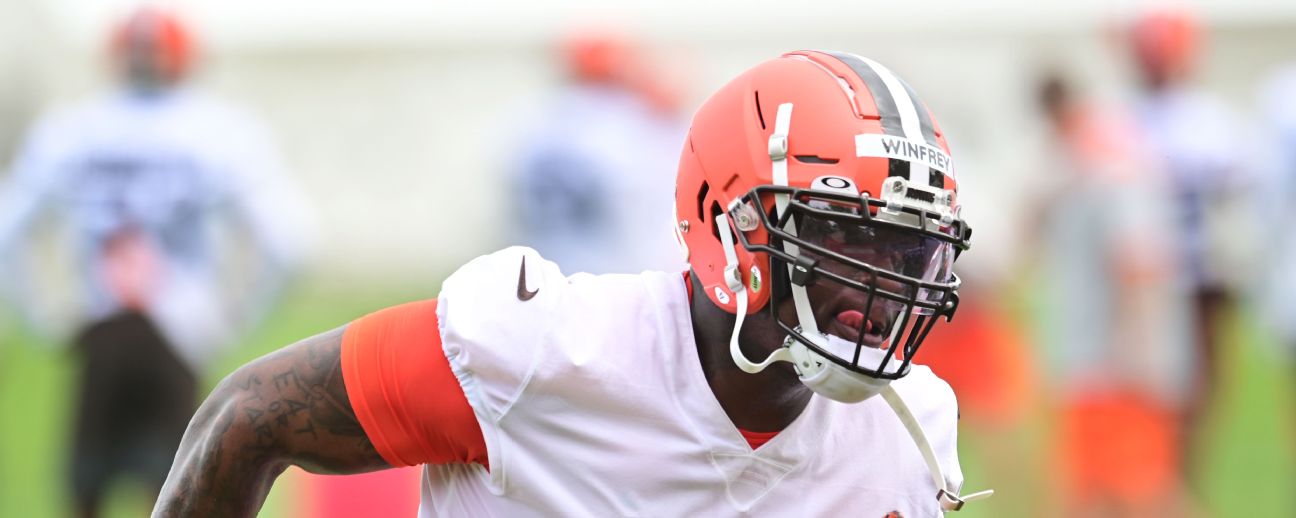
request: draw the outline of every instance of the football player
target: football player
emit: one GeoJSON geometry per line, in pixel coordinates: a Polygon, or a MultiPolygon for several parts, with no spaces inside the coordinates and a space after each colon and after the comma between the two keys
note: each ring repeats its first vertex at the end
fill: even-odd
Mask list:
{"type": "Polygon", "coordinates": [[[1191,360],[1185,325],[1189,308],[1173,243],[1164,231],[1175,222],[1168,177],[1146,153],[1146,139],[1124,110],[1088,100],[1063,76],[1054,74],[1039,83],[1039,105],[1050,130],[1049,163],[1056,173],[1036,189],[1030,240],[1036,255],[1033,266],[1051,285],[1034,300],[1043,327],[1038,342],[1047,352],[1052,401],[1048,406],[1055,413],[1055,458],[1065,516],[1192,516],[1180,478],[1178,417],[1186,390],[1185,367],[1191,360]],[[1114,195],[1126,201],[1112,202],[1114,195]]]}
{"type": "Polygon", "coordinates": [[[944,132],[911,88],[882,65],[852,54],[803,51],[761,63],[719,89],[696,113],[679,163],[676,196],[677,235],[687,252],[689,272],[569,276],[528,248],[511,248],[475,259],[445,280],[439,298],[388,308],[256,360],[225,378],[196,413],[154,512],[155,516],[250,516],[258,510],[276,476],[291,464],[314,472],[345,473],[424,464],[421,516],[648,516],[781,515],[935,516],[988,493],[959,497],[962,478],[955,447],[958,410],[951,388],[913,360],[928,330],[957,310],[959,281],[950,266],[970,242],[944,132]]]}
{"type": "Polygon", "coordinates": [[[1216,398],[1221,367],[1220,356],[1230,338],[1224,326],[1248,280],[1246,272],[1259,271],[1255,258],[1264,256],[1256,246],[1259,237],[1250,230],[1263,224],[1251,208],[1259,206],[1257,195],[1266,189],[1255,185],[1245,148],[1244,127],[1225,102],[1196,84],[1197,63],[1208,35],[1197,16],[1187,8],[1159,7],[1140,12],[1130,25],[1130,46],[1142,86],[1134,107],[1139,130],[1148,138],[1149,151],[1160,160],[1171,181],[1170,193],[1177,221],[1173,229],[1178,247],[1176,259],[1186,271],[1181,281],[1189,290],[1191,336],[1187,345],[1194,353],[1183,374],[1189,384],[1182,419],[1180,464],[1187,479],[1195,478],[1192,471],[1200,457],[1195,450],[1202,433],[1202,421],[1216,398]]]}
{"type": "Polygon", "coordinates": [[[299,217],[306,207],[260,121],[196,86],[190,79],[197,66],[198,39],[178,15],[165,9],[147,6],[132,10],[110,34],[110,64],[117,86],[93,98],[45,114],[32,126],[12,165],[12,174],[0,188],[0,284],[39,329],[71,328],[78,371],[69,472],[71,498],[77,516],[97,516],[112,483],[125,475],[134,476],[156,495],[200,396],[198,377],[217,353],[260,317],[302,255],[310,223],[299,217]],[[49,221],[59,222],[58,256],[69,258],[74,298],[63,318],[48,318],[33,309],[52,307],[51,284],[38,282],[66,269],[34,259],[49,221]],[[246,265],[247,276],[230,264],[246,265]]]}

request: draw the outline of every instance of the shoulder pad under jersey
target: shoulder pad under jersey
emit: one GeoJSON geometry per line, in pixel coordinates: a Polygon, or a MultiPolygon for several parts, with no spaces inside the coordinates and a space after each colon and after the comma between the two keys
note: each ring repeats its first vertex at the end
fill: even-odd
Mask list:
{"type": "Polygon", "coordinates": [[[531,248],[512,247],[473,259],[447,278],[438,299],[438,318],[444,350],[467,392],[475,392],[482,409],[497,418],[502,417],[523,389],[532,372],[559,302],[567,288],[567,281],[556,264],[544,259],[531,248]],[[475,384],[474,390],[469,390],[468,383],[475,384]]]}

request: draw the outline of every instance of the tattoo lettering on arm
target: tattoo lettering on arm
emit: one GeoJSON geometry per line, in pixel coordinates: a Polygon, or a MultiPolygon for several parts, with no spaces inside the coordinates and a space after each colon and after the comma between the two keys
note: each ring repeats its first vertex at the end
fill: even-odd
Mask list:
{"type": "Polygon", "coordinates": [[[221,382],[196,413],[187,430],[154,511],[154,516],[255,516],[276,477],[292,464],[312,472],[332,474],[358,473],[390,467],[378,454],[357,420],[346,393],[340,362],[342,328],[301,341],[244,366],[221,382]]]}

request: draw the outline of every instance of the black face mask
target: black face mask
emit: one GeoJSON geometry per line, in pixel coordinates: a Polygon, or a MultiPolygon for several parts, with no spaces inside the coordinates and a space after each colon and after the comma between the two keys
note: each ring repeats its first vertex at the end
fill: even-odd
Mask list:
{"type": "Polygon", "coordinates": [[[967,248],[971,230],[960,220],[941,222],[940,215],[912,207],[888,208],[884,202],[867,197],[764,185],[753,190],[744,198],[759,214],[769,235],[769,244],[751,244],[741,231],[738,239],[746,250],[770,254],[774,303],[769,308],[784,331],[833,362],[851,370],[878,378],[893,379],[906,375],[911,359],[938,317],[951,318],[957,306],[959,279],[952,272],[952,264],[959,251],[967,248]],[[813,310],[842,311],[819,330],[854,342],[853,350],[828,349],[803,335],[798,325],[778,318],[777,307],[791,296],[794,286],[810,289],[820,283],[832,283],[813,291],[836,293],[810,302],[813,310]],[[760,200],[773,200],[775,193],[788,195],[788,207],[774,220],[774,208],[761,205],[760,200]],[[861,360],[878,356],[860,353],[872,347],[888,351],[880,364],[861,360]],[[832,308],[824,308],[825,298],[831,299],[832,308]],[[901,362],[897,371],[894,361],[901,362]]]}

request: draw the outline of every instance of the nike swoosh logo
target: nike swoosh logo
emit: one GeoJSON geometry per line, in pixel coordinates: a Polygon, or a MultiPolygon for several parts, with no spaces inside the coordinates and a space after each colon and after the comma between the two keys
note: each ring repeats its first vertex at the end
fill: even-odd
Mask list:
{"type": "Polygon", "coordinates": [[[521,301],[528,301],[535,297],[538,293],[539,289],[531,290],[527,290],[526,285],[526,278],[525,257],[524,255],[520,268],[516,296],[521,301]]]}

